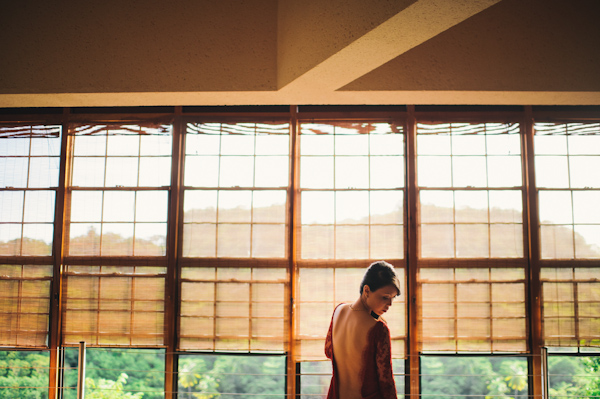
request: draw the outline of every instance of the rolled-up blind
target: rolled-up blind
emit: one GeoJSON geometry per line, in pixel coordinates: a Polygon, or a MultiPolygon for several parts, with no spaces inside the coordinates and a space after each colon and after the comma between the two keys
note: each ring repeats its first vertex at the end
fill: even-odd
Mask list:
{"type": "Polygon", "coordinates": [[[420,267],[421,309],[420,347],[422,351],[467,352],[527,352],[527,343],[525,266],[524,261],[507,264],[503,267],[485,267],[487,262],[483,261],[477,266],[463,267],[456,262],[442,261],[431,262],[425,267],[420,267]]]}
{"type": "Polygon", "coordinates": [[[51,265],[5,265],[0,265],[0,345],[18,347],[44,347],[48,345],[48,335],[50,300],[50,292],[53,269],[51,265]]]}
{"type": "Polygon", "coordinates": [[[231,260],[214,260],[186,265],[182,270],[181,283],[181,302],[179,334],[179,348],[183,350],[236,351],[252,352],[269,351],[283,352],[287,341],[286,322],[289,318],[285,298],[289,297],[286,262],[243,262],[231,260]]]}
{"type": "Polygon", "coordinates": [[[91,346],[164,346],[164,293],[166,268],[158,266],[83,266],[69,265],[64,272],[62,318],[63,344],[68,345],[84,341],[91,346]]]}
{"type": "Polygon", "coordinates": [[[542,288],[542,314],[544,345],[552,347],[577,347],[581,348],[590,347],[600,348],[600,268],[594,267],[544,267],[541,272],[542,288]]]}

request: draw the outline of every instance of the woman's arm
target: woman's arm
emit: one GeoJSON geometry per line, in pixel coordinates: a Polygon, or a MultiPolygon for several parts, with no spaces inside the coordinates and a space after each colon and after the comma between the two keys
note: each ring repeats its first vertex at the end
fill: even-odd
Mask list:
{"type": "Polygon", "coordinates": [[[393,375],[391,359],[391,342],[389,329],[385,323],[379,322],[377,327],[378,329],[378,336],[376,348],[376,360],[377,374],[379,382],[379,386],[383,399],[397,399],[396,387],[393,375]]]}

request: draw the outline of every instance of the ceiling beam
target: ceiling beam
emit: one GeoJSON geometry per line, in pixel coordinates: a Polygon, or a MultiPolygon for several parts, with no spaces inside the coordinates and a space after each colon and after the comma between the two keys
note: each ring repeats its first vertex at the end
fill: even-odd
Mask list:
{"type": "MultiPolygon", "coordinates": [[[[501,0],[420,0],[410,5],[290,82],[281,87],[280,91],[286,93],[313,94],[334,91],[348,84],[380,66],[465,20],[499,2],[501,0]]],[[[278,74],[288,72],[282,70],[286,65],[278,65],[278,74]]]]}

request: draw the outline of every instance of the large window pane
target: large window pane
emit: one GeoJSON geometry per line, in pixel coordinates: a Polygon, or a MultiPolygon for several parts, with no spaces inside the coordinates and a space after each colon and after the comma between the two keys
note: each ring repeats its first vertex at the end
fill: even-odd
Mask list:
{"type": "Polygon", "coordinates": [[[300,237],[299,254],[301,259],[374,259],[383,258],[400,259],[404,257],[403,211],[404,157],[402,127],[387,123],[349,122],[333,122],[311,123],[301,123],[300,148],[301,153],[300,164],[300,237]]]}
{"type": "Polygon", "coordinates": [[[286,368],[284,356],[268,356],[202,355],[191,355],[180,355],[178,362],[178,387],[177,398],[214,398],[233,399],[241,397],[273,398],[285,396],[285,378],[286,368]]]}
{"type": "Polygon", "coordinates": [[[581,259],[600,258],[600,218],[597,204],[600,197],[600,181],[596,172],[600,166],[600,123],[535,123],[535,159],[536,183],[538,187],[541,246],[541,258],[546,259],[581,259]]]}
{"type": "Polygon", "coordinates": [[[287,242],[286,235],[287,217],[286,213],[289,159],[289,125],[285,123],[209,123],[187,125],[184,182],[186,187],[184,200],[183,257],[283,258],[286,254],[287,242]]]}
{"type": "Polygon", "coordinates": [[[0,394],[2,398],[48,398],[48,387],[49,377],[50,355],[50,351],[21,351],[14,350],[10,351],[0,351],[0,385],[1,389],[0,394]]]}
{"type": "Polygon", "coordinates": [[[446,399],[483,397],[490,398],[498,397],[523,398],[528,398],[528,372],[527,359],[522,357],[478,356],[463,357],[457,356],[448,357],[434,356],[421,356],[421,397],[426,398],[446,399]]]}
{"type": "Polygon", "coordinates": [[[420,123],[417,127],[417,179],[419,187],[420,210],[419,218],[420,258],[520,258],[524,256],[523,247],[522,177],[519,124],[485,123],[478,124],[460,123],[448,123],[428,124],[420,123]]]}

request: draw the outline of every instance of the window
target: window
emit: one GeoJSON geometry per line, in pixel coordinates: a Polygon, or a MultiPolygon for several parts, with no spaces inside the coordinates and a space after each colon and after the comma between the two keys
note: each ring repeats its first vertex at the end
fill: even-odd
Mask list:
{"type": "Polygon", "coordinates": [[[403,214],[404,184],[404,139],[401,127],[383,122],[324,122],[322,123],[301,123],[300,148],[301,228],[300,259],[402,259],[404,254],[403,214]]]}
{"type": "Polygon", "coordinates": [[[22,347],[46,347],[48,343],[48,335],[50,304],[50,288],[53,272],[51,265],[0,265],[0,314],[0,345],[22,347]]]}
{"type": "Polygon", "coordinates": [[[536,184],[538,188],[541,244],[541,259],[581,259],[600,258],[600,209],[597,205],[600,201],[600,176],[596,171],[600,170],[600,123],[535,123],[535,158],[536,184]]]}
{"type": "Polygon", "coordinates": [[[132,125],[87,125],[72,127],[73,149],[73,162],[71,184],[68,254],[72,256],[164,256],[166,252],[168,193],[171,175],[171,127],[166,125],[155,128],[132,125]]]}
{"type": "Polygon", "coordinates": [[[523,258],[523,211],[519,124],[485,123],[478,124],[456,123],[425,124],[419,123],[417,129],[417,172],[420,206],[420,258],[523,258]]]}
{"type": "Polygon", "coordinates": [[[263,264],[252,267],[234,267],[224,262],[212,262],[212,267],[183,267],[181,278],[180,342],[179,347],[185,350],[235,351],[257,352],[262,351],[283,352],[287,341],[285,331],[285,301],[287,286],[287,269],[280,267],[267,267],[263,264]]]}
{"type": "Polygon", "coordinates": [[[48,392],[50,356],[50,351],[22,351],[13,350],[9,351],[0,351],[0,393],[0,397],[5,398],[48,398],[48,392]]]}
{"type": "Polygon", "coordinates": [[[525,352],[527,347],[526,342],[525,275],[524,268],[432,268],[420,268],[421,277],[422,301],[421,311],[422,325],[422,351],[473,352],[525,352]]]}
{"type": "Polygon", "coordinates": [[[541,272],[542,288],[542,309],[544,342],[546,346],[555,347],[568,347],[572,348],[585,347],[600,347],[600,283],[597,278],[600,274],[600,268],[594,267],[544,267],[541,272]]]}
{"type": "Polygon", "coordinates": [[[523,357],[477,356],[454,356],[450,357],[436,356],[421,356],[421,369],[422,398],[448,399],[457,398],[476,398],[480,397],[495,398],[520,398],[524,399],[530,397],[528,390],[528,374],[527,359],[523,357]]]}
{"type": "Polygon", "coordinates": [[[188,257],[277,258],[284,258],[287,250],[286,216],[287,190],[289,179],[289,123],[207,123],[195,124],[189,123],[186,138],[183,256],[188,257]]]}
{"type": "Polygon", "coordinates": [[[50,125],[27,125],[23,126],[0,126],[0,255],[9,256],[52,256],[53,231],[56,191],[58,184],[61,138],[61,127],[50,125]]]}
{"type": "Polygon", "coordinates": [[[249,356],[221,355],[190,355],[179,356],[178,389],[177,398],[231,398],[246,397],[269,398],[285,397],[285,356],[261,356],[253,355],[249,356]]]}

